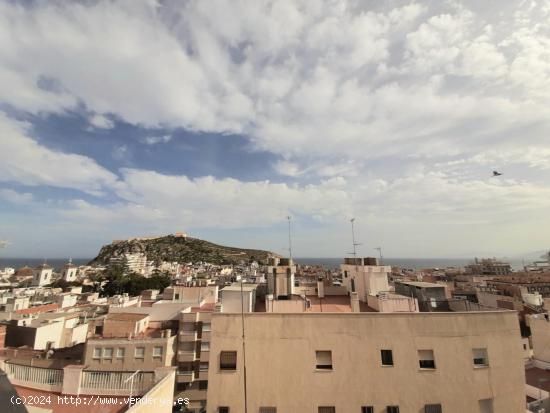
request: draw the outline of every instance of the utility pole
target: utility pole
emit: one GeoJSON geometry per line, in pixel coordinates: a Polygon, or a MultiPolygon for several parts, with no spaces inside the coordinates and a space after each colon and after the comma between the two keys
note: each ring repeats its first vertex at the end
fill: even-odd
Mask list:
{"type": "Polygon", "coordinates": [[[241,311],[242,333],[243,359],[243,375],[244,397],[244,413],[248,413],[247,406],[247,384],[246,359],[245,336],[245,325],[244,308],[243,285],[244,280],[241,276],[240,284],[241,294],[241,311]]]}

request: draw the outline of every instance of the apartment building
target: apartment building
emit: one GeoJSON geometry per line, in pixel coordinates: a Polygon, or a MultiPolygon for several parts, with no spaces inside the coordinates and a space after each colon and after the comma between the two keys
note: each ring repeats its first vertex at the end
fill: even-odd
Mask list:
{"type": "Polygon", "coordinates": [[[512,269],[510,264],[505,262],[500,261],[494,258],[483,258],[481,259],[475,258],[474,263],[465,266],[465,271],[470,274],[489,275],[507,275],[512,273],[512,269]]]}
{"type": "Polygon", "coordinates": [[[239,314],[213,313],[211,319],[212,334],[209,349],[208,396],[207,413],[241,413],[245,411],[244,374],[246,364],[246,400],[248,412],[280,413],[421,413],[515,413],[525,411],[524,367],[520,333],[515,311],[504,311],[452,313],[307,313],[296,314],[244,313],[244,348],[243,343],[243,316],[239,314]]]}
{"type": "Polygon", "coordinates": [[[211,326],[212,312],[211,307],[195,309],[192,313],[182,313],[181,315],[178,338],[178,343],[177,362],[178,368],[176,378],[176,392],[175,397],[189,398],[190,402],[187,407],[189,413],[198,413],[203,411],[207,403],[208,374],[210,355],[211,326]]]}
{"type": "Polygon", "coordinates": [[[391,272],[391,266],[380,266],[377,258],[369,257],[365,258],[344,258],[344,262],[340,266],[341,272],[343,276],[343,285],[350,294],[356,293],[359,301],[367,304],[372,310],[382,312],[418,312],[418,301],[413,296],[400,294],[398,291],[392,292],[388,281],[388,277],[391,272]]]}
{"type": "Polygon", "coordinates": [[[176,335],[172,334],[171,330],[150,329],[145,332],[131,337],[114,337],[99,336],[88,339],[85,346],[84,363],[89,369],[108,371],[152,371],[160,367],[171,366],[175,364],[176,344],[176,335]]]}
{"type": "Polygon", "coordinates": [[[35,350],[44,350],[48,349],[70,347],[80,343],[85,343],[88,329],[88,324],[84,322],[79,313],[43,313],[34,318],[21,315],[15,319],[10,320],[7,325],[6,332],[6,346],[15,347],[26,346],[35,350]]]}

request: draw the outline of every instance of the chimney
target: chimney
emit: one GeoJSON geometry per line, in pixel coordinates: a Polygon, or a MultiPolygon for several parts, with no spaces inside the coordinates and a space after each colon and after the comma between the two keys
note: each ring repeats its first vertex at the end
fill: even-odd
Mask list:
{"type": "Polygon", "coordinates": [[[351,304],[352,312],[360,312],[360,306],[357,292],[351,292],[351,304]]]}

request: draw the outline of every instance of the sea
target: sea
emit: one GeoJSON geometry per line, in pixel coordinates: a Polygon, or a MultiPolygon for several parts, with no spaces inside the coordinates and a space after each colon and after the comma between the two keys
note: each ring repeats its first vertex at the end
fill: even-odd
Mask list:
{"type": "MultiPolygon", "coordinates": [[[[473,259],[459,258],[382,258],[382,265],[389,265],[409,269],[441,268],[454,267],[463,267],[473,262],[473,259]]],[[[321,265],[327,268],[339,268],[339,265],[343,262],[343,258],[296,258],[294,259],[298,264],[307,265],[321,265]]],[[[524,264],[522,260],[505,260],[505,262],[509,262],[514,270],[518,270],[523,269],[524,264]]]]}
{"type": "MultiPolygon", "coordinates": [[[[34,258],[17,258],[1,257],[0,255],[0,269],[7,267],[18,269],[22,267],[28,266],[32,268],[42,264],[46,262],[50,266],[57,270],[61,269],[69,260],[69,258],[56,258],[52,259],[34,258]]],[[[85,265],[90,262],[93,258],[72,258],[72,263],[76,265],[85,265]]]]}
{"type": "MultiPolygon", "coordinates": [[[[435,268],[458,267],[463,267],[468,264],[473,262],[473,259],[459,258],[382,258],[382,264],[396,266],[409,269],[435,268]]],[[[18,269],[25,266],[34,267],[44,263],[45,259],[33,258],[14,258],[0,257],[0,269],[7,267],[18,269]]],[[[339,265],[343,262],[343,258],[295,258],[296,263],[304,265],[320,265],[329,268],[339,268],[339,265]]],[[[62,268],[64,264],[68,262],[68,258],[46,259],[47,264],[57,269],[62,268]]],[[[522,269],[524,264],[522,260],[507,260],[515,270],[522,269]]],[[[93,259],[91,258],[73,258],[72,261],[75,265],[85,265],[93,259]]]]}

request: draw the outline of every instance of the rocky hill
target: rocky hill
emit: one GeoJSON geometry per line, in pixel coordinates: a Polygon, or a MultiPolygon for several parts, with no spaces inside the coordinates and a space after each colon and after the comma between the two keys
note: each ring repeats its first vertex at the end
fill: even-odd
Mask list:
{"type": "Polygon", "coordinates": [[[195,238],[168,235],[163,237],[148,239],[134,239],[122,241],[117,241],[102,247],[97,257],[91,261],[89,265],[103,265],[108,264],[111,257],[119,257],[127,253],[145,253],[148,259],[157,262],[163,261],[184,263],[201,261],[216,264],[233,264],[254,261],[265,262],[268,257],[274,257],[279,256],[272,252],[223,246],[195,238]]]}

